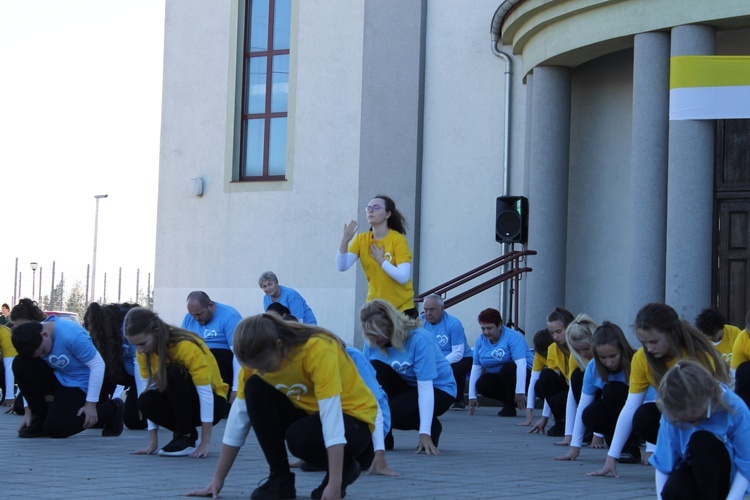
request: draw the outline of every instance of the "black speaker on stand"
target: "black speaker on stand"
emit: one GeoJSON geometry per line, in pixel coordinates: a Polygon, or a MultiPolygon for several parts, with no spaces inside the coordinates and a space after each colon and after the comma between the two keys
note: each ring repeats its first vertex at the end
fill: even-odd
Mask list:
{"type": "Polygon", "coordinates": [[[515,243],[526,244],[528,236],[528,199],[522,196],[502,196],[497,198],[496,203],[496,215],[495,238],[497,242],[504,243],[515,243]]]}

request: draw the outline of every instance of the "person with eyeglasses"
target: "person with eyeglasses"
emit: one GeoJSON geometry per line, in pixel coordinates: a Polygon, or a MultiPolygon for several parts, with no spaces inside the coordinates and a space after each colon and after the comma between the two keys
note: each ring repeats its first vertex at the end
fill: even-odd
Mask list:
{"type": "Polygon", "coordinates": [[[654,466],[657,497],[662,499],[705,498],[718,498],[739,499],[744,497],[750,483],[750,441],[747,437],[750,432],[750,410],[740,398],[701,364],[690,360],[681,360],[664,375],[659,385],[657,404],[662,413],[655,453],[650,457],[650,463],[654,466]]]}
{"type": "Polygon", "coordinates": [[[337,269],[341,272],[348,270],[359,259],[368,282],[367,302],[376,299],[385,300],[401,312],[412,318],[417,318],[418,314],[414,304],[414,293],[411,278],[411,270],[412,254],[405,236],[406,232],[406,223],[402,214],[396,209],[395,202],[387,196],[378,195],[366,204],[365,210],[370,227],[369,231],[356,234],[357,224],[354,220],[345,225],[342,238],[336,259],[337,269]]]}

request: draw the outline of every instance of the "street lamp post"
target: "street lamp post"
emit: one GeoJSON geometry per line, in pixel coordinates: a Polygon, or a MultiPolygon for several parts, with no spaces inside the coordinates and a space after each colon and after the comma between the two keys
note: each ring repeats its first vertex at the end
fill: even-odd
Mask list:
{"type": "Polygon", "coordinates": [[[31,296],[32,300],[34,300],[35,292],[35,273],[38,267],[38,263],[36,262],[31,262],[30,265],[31,268],[33,273],[32,278],[32,292],[31,296]]]}
{"type": "Polygon", "coordinates": [[[94,238],[93,255],[92,262],[91,285],[91,300],[88,302],[93,302],[95,299],[95,278],[96,268],[97,248],[98,226],[99,203],[100,199],[109,197],[106,193],[102,195],[95,195],[96,205],[95,217],[94,238]]]}

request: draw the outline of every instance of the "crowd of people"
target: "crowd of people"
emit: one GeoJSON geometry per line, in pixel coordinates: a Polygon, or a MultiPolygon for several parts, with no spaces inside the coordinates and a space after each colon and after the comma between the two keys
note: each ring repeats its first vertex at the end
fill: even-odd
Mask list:
{"type": "Polygon", "coordinates": [[[44,314],[33,301],[24,298],[4,315],[9,324],[0,326],[2,404],[22,415],[18,438],[65,438],[91,428],[100,428],[102,437],[118,437],[125,428],[143,432],[146,445],[132,454],[203,458],[210,454],[213,426],[227,418],[216,470],[207,485],[188,496],[217,496],[251,429],[268,465],[268,479],[251,493],[253,499],[296,499],[295,469],[325,471],[322,483],[310,493],[310,498],[341,499],[363,471],[390,476],[399,474],[387,464],[387,452],[395,447],[392,429],[416,431],[414,452],[440,456],[441,414],[460,409],[473,416],[481,401],[498,401],[500,417],[525,417],[516,425],[529,427],[529,432],[561,437],[555,444],[567,448],[567,453],[550,459],[575,461],[584,448],[608,448],[606,462],[590,476],[618,475],[617,463],[652,465],[659,498],[742,498],[750,483],[750,312],[743,330],[728,324],[717,309],[705,308],[690,325],[665,303],[644,304],[634,320],[635,334],[642,347],[633,349],[620,326],[556,306],[546,318],[546,325],[528,343],[522,332],[505,325],[498,309],[486,308],[477,314],[478,337],[472,348],[460,321],[446,311],[441,295],[425,296],[420,316],[411,281],[411,254],[405,236],[406,222],[389,197],[378,194],[365,207],[370,230],[357,234],[356,221],[346,224],[335,261],[338,271],[347,271],[358,259],[368,281],[367,301],[358,313],[365,347],[358,351],[321,326],[307,302],[295,289],[280,285],[276,273],[265,271],[257,281],[264,293],[263,314],[243,318],[237,310],[196,289],[187,296],[185,317],[179,327],[168,324],[154,311],[132,304],[90,304],[82,325],[44,314]],[[159,447],[158,427],[172,431],[172,440],[159,447]],[[537,397],[543,410],[535,423],[537,397]]]}

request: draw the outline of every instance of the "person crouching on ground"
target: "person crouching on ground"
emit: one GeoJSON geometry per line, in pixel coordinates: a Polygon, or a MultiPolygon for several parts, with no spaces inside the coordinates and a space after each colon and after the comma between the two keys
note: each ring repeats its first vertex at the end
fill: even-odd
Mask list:
{"type": "Polygon", "coordinates": [[[217,362],[204,342],[194,333],[168,325],[149,309],[137,307],[128,311],[123,324],[126,338],[135,347],[140,376],[136,378],[139,392],[138,407],[145,418],[149,420],[149,445],[133,454],[154,454],[158,447],[158,425],[173,431],[173,439],[157,453],[161,456],[180,456],[205,457],[209,454],[212,428],[225,414],[228,386],[222,379],[217,362]],[[201,427],[200,444],[196,447],[198,437],[197,426],[201,427]]]}

